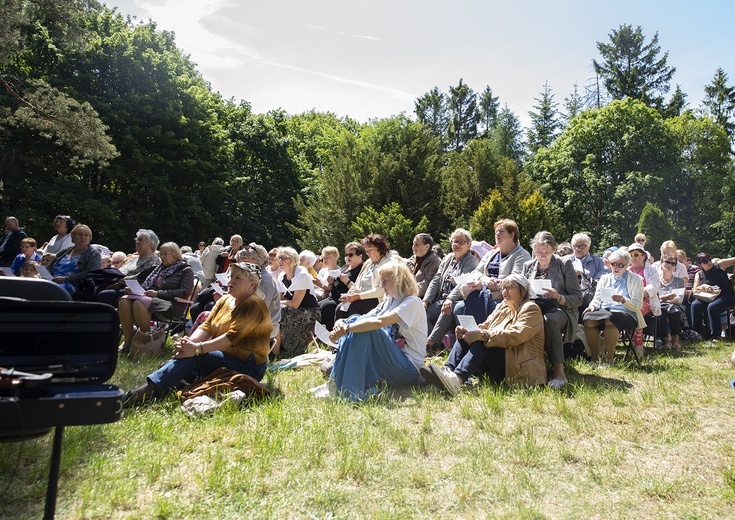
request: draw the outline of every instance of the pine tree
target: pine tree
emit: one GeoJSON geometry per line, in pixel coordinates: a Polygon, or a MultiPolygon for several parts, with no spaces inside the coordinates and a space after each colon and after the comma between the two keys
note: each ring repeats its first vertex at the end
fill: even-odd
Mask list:
{"type": "Polygon", "coordinates": [[[578,84],[576,81],[573,85],[573,93],[568,97],[564,98],[565,113],[561,115],[565,126],[585,108],[583,100],[578,90],[578,84]]]}
{"type": "Polygon", "coordinates": [[[459,84],[455,87],[450,87],[449,98],[450,121],[449,128],[449,137],[451,149],[460,150],[474,138],[476,137],[477,133],[478,114],[476,96],[473,90],[460,79],[459,84]]]}
{"type": "Polygon", "coordinates": [[[593,60],[594,71],[602,78],[604,86],[613,99],[621,99],[628,97],[641,100],[649,106],[661,109],[663,102],[662,95],[668,92],[670,88],[669,83],[676,69],[667,65],[668,51],[658,58],[661,49],[658,43],[658,33],[656,33],[650,42],[645,45],[645,39],[640,26],[634,29],[632,25],[624,24],[610,34],[610,43],[597,42],[597,47],[602,57],[602,61],[593,60]]]}
{"type": "Polygon", "coordinates": [[[533,107],[536,111],[529,111],[528,113],[531,119],[531,126],[527,131],[527,145],[530,151],[535,154],[538,149],[542,147],[548,147],[554,140],[561,126],[558,111],[558,104],[554,100],[554,95],[551,91],[547,80],[544,86],[541,98],[533,98],[539,103],[533,107]]]}
{"type": "Polygon", "coordinates": [[[485,89],[480,96],[479,109],[479,121],[484,129],[484,135],[488,135],[498,115],[499,105],[499,98],[493,95],[492,89],[487,85],[485,89]]]}
{"type": "Polygon", "coordinates": [[[702,102],[708,114],[719,124],[724,128],[731,140],[735,139],[735,122],[731,119],[735,113],[735,88],[727,85],[728,77],[723,69],[719,68],[716,72],[711,84],[704,86],[705,97],[702,102]]]}
{"type": "Polygon", "coordinates": [[[446,94],[440,91],[437,86],[433,89],[417,99],[415,102],[415,112],[419,121],[428,127],[431,133],[440,138],[440,150],[446,151],[448,136],[449,124],[448,101],[446,94]]]}

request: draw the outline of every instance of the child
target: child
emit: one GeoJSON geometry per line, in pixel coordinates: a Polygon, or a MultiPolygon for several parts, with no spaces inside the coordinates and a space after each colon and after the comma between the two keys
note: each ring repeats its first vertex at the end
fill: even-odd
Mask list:
{"type": "Polygon", "coordinates": [[[41,278],[36,268],[37,265],[40,265],[37,262],[30,260],[23,264],[20,270],[20,277],[37,278],[41,278]]]}

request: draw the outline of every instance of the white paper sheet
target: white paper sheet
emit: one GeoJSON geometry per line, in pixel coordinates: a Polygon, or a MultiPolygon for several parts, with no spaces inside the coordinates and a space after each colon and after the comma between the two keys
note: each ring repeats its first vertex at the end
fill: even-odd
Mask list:
{"type": "Polygon", "coordinates": [[[1,268],[5,276],[16,276],[14,272],[12,271],[10,267],[3,267],[1,268]]]}
{"type": "Polygon", "coordinates": [[[472,271],[462,275],[458,275],[453,277],[454,281],[457,286],[465,285],[471,283],[477,282],[482,275],[478,272],[472,271]]]}
{"type": "Polygon", "coordinates": [[[529,280],[531,287],[536,295],[536,296],[541,297],[545,297],[545,293],[543,289],[544,288],[552,289],[552,285],[551,280],[545,279],[533,279],[529,280]]]}
{"type": "Polygon", "coordinates": [[[613,302],[612,296],[615,294],[615,289],[611,287],[602,287],[600,293],[601,291],[601,300],[604,302],[613,302]]]}
{"type": "Polygon", "coordinates": [[[227,286],[229,282],[229,275],[226,273],[216,273],[215,276],[222,286],[227,286]]]}
{"type": "Polygon", "coordinates": [[[145,291],[138,281],[135,279],[125,279],[124,281],[126,285],[131,291],[135,295],[144,295],[145,291]]]}
{"type": "Polygon", "coordinates": [[[211,286],[215,292],[219,294],[220,295],[224,295],[225,293],[221,285],[217,283],[212,283],[211,286]]]}
{"type": "Polygon", "coordinates": [[[329,337],[329,332],[320,322],[315,322],[314,332],[317,338],[326,344],[332,347],[337,347],[337,344],[331,341],[329,337]]]}
{"type": "Polygon", "coordinates": [[[583,270],[583,266],[581,260],[575,257],[572,263],[574,270],[577,271],[582,272],[583,270]]]}
{"type": "Polygon", "coordinates": [[[339,278],[341,274],[341,270],[340,269],[336,269],[334,270],[330,270],[328,271],[328,275],[333,277],[335,280],[339,278]]]}
{"type": "Polygon", "coordinates": [[[469,332],[470,331],[475,331],[480,330],[476,322],[475,318],[471,315],[458,315],[457,318],[459,322],[459,325],[469,332]]]}
{"type": "Polygon", "coordinates": [[[53,280],[53,276],[51,275],[46,267],[37,264],[36,268],[41,278],[52,281],[53,280]]]}

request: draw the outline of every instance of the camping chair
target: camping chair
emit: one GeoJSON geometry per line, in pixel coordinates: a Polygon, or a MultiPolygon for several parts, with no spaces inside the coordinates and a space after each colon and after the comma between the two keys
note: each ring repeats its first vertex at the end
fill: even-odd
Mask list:
{"type": "Polygon", "coordinates": [[[639,367],[642,367],[642,360],[637,354],[633,345],[633,335],[634,331],[632,330],[623,329],[620,332],[619,342],[621,342],[625,348],[624,361],[627,361],[629,354],[633,354],[632,355],[639,367]]]}
{"type": "Polygon", "coordinates": [[[166,319],[158,319],[157,321],[160,327],[165,327],[164,344],[169,336],[181,332],[186,332],[186,327],[190,319],[190,311],[191,307],[195,302],[196,297],[199,291],[200,285],[199,280],[195,277],[191,293],[189,295],[188,299],[180,298],[179,297],[175,298],[175,304],[182,303],[186,304],[182,312],[166,319]]]}

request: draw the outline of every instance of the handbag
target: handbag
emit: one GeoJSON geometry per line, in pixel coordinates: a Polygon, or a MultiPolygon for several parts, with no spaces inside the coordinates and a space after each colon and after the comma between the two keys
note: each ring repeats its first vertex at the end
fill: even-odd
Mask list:
{"type": "Polygon", "coordinates": [[[721,291],[717,290],[716,292],[702,292],[694,293],[693,295],[695,299],[708,303],[710,303],[719,297],[721,291]]]}
{"type": "Polygon", "coordinates": [[[137,331],[133,337],[130,348],[130,356],[134,359],[140,359],[162,355],[162,349],[165,338],[165,332],[162,328],[147,333],[140,330],[137,331]]]}

